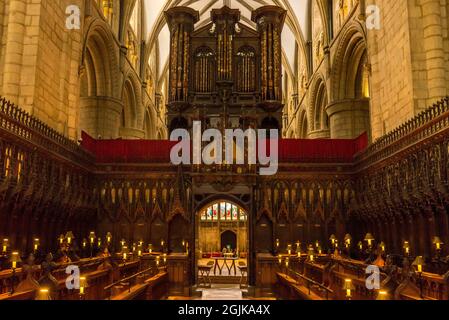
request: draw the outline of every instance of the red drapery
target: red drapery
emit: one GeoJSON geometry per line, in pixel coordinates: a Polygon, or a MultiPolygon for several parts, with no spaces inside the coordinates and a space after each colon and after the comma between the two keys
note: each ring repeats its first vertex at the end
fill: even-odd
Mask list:
{"type": "MultiPolygon", "coordinates": [[[[172,148],[178,142],[153,140],[95,140],[83,131],[82,136],[82,147],[94,155],[98,163],[170,163],[170,152],[172,148]]],[[[279,162],[311,162],[334,163],[349,163],[353,161],[356,154],[364,150],[368,145],[368,137],[366,133],[355,139],[351,140],[322,139],[316,140],[290,139],[284,139],[279,141],[279,162]]]]}

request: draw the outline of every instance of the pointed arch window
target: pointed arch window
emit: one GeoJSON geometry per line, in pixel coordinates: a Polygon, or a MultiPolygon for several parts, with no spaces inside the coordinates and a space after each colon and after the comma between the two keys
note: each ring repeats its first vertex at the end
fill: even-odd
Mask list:
{"type": "Polygon", "coordinates": [[[247,221],[248,218],[245,210],[234,204],[227,202],[218,202],[208,206],[203,210],[202,210],[200,215],[201,221],[206,222],[229,221],[247,221]]]}

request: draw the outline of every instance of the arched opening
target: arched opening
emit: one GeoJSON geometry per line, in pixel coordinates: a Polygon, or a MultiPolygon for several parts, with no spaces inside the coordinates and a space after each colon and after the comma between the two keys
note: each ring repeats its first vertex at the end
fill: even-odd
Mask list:
{"type": "Polygon", "coordinates": [[[366,46],[366,42],[363,36],[358,30],[353,29],[349,29],[344,32],[334,61],[333,86],[334,102],[328,106],[326,110],[329,117],[330,129],[332,138],[355,138],[364,132],[371,133],[370,105],[370,66],[366,46]]]}
{"type": "Polygon", "coordinates": [[[213,283],[239,283],[241,279],[241,275],[239,266],[248,266],[248,259],[247,261],[249,247],[248,216],[247,211],[236,203],[226,200],[221,200],[210,203],[197,212],[197,224],[196,246],[198,275],[201,279],[201,273],[205,268],[209,268],[210,278],[213,283]]]}
{"type": "Polygon", "coordinates": [[[329,138],[329,119],[326,110],[328,103],[327,92],[326,87],[324,81],[320,78],[316,83],[312,92],[311,107],[312,112],[313,116],[313,132],[309,135],[313,138],[329,138]]]}
{"type": "Polygon", "coordinates": [[[299,122],[299,129],[298,127],[299,137],[301,139],[306,139],[308,138],[309,130],[307,115],[307,114],[305,110],[303,110],[300,115],[299,122]]]}
{"type": "Polygon", "coordinates": [[[96,137],[111,138],[116,138],[118,134],[120,118],[122,107],[120,100],[114,97],[114,87],[113,80],[117,71],[112,46],[111,35],[101,26],[95,26],[87,38],[83,55],[80,83],[80,101],[79,124],[80,132],[85,131],[92,136],[96,137]]]}
{"type": "Polygon", "coordinates": [[[169,228],[169,238],[168,244],[170,253],[183,253],[187,251],[186,242],[189,237],[190,230],[188,221],[185,220],[182,216],[178,214],[170,221],[169,228]]]}

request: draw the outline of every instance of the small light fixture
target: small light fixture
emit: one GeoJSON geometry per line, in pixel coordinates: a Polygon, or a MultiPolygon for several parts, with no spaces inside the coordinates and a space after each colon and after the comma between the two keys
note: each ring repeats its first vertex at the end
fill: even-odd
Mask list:
{"type": "Polygon", "coordinates": [[[73,239],[74,239],[74,236],[72,231],[68,231],[65,236],[65,240],[66,239],[68,244],[71,244],[73,239]]]}
{"type": "Polygon", "coordinates": [[[126,262],[127,260],[127,255],[129,251],[127,246],[123,246],[122,249],[122,256],[124,261],[126,262]]]}
{"type": "Polygon", "coordinates": [[[383,301],[389,300],[388,297],[388,292],[384,290],[380,290],[378,293],[378,296],[376,300],[383,301]]]}
{"type": "Polygon", "coordinates": [[[167,255],[165,252],[163,255],[163,261],[165,265],[167,262],[167,255]]]}
{"type": "Polygon", "coordinates": [[[101,247],[102,241],[101,237],[98,237],[97,242],[98,248],[100,248],[101,247]]]}
{"type": "Polygon", "coordinates": [[[89,235],[90,243],[92,245],[93,245],[96,238],[95,232],[93,231],[91,231],[89,235]]]}
{"type": "Polygon", "coordinates": [[[368,243],[368,247],[370,247],[371,249],[374,239],[375,241],[375,239],[371,233],[367,233],[364,240],[368,243]]]}
{"type": "Polygon", "coordinates": [[[279,253],[278,257],[278,261],[279,265],[282,265],[282,257],[279,253]]]}
{"type": "Polygon", "coordinates": [[[142,239],[140,240],[139,241],[139,246],[143,246],[144,242],[142,239]]]}
{"type": "Polygon", "coordinates": [[[337,239],[335,235],[333,234],[332,234],[329,239],[331,243],[332,246],[334,246],[336,242],[337,239]]]}
{"type": "Polygon", "coordinates": [[[363,245],[362,241],[359,241],[358,244],[359,249],[362,250],[363,250],[363,245]]]}
{"type": "Polygon", "coordinates": [[[285,265],[287,269],[289,266],[289,258],[287,257],[285,261],[285,265]]]}
{"type": "Polygon", "coordinates": [[[152,244],[149,244],[148,247],[150,255],[151,253],[152,255],[153,248],[152,244]]]}
{"type": "Polygon", "coordinates": [[[2,245],[2,252],[5,253],[6,253],[9,246],[9,239],[5,238],[4,240],[3,238],[2,245]]]}
{"type": "Polygon", "coordinates": [[[62,244],[64,242],[65,236],[62,234],[61,234],[58,239],[60,244],[62,244]]]}
{"type": "Polygon", "coordinates": [[[161,243],[161,247],[164,248],[165,242],[162,238],[161,243]]]}
{"type": "Polygon", "coordinates": [[[35,238],[33,242],[33,245],[34,251],[37,251],[39,247],[40,243],[40,240],[37,238],[35,238]]]}
{"type": "Polygon", "coordinates": [[[85,289],[87,286],[87,281],[86,277],[80,277],[80,287],[79,291],[80,295],[84,295],[85,293],[85,289]]]}
{"type": "Polygon", "coordinates": [[[404,241],[403,247],[404,251],[407,256],[410,254],[410,245],[408,241],[404,241]]]}
{"type": "Polygon", "coordinates": [[[85,248],[86,248],[87,244],[87,240],[85,237],[82,242],[82,247],[85,248]]]}
{"type": "Polygon", "coordinates": [[[423,256],[417,256],[412,265],[416,267],[418,274],[422,274],[423,272],[423,267],[426,265],[423,256]]]}
{"type": "Polygon", "coordinates": [[[10,260],[12,267],[13,270],[17,269],[18,264],[21,262],[21,258],[20,257],[19,252],[15,251],[16,252],[12,252],[10,260]]]}
{"type": "Polygon", "coordinates": [[[438,252],[441,251],[442,247],[443,243],[444,244],[438,236],[435,236],[433,240],[433,244],[434,244],[436,249],[438,252]]]}
{"type": "Polygon", "coordinates": [[[351,279],[345,279],[343,290],[344,289],[346,293],[346,298],[348,298],[350,300],[352,297],[352,291],[356,289],[355,288],[353,284],[351,279]]]}
{"type": "Polygon", "coordinates": [[[386,246],[384,242],[381,242],[379,245],[379,247],[382,253],[385,253],[386,249],[386,246]]]}
{"type": "Polygon", "coordinates": [[[112,240],[112,235],[109,231],[106,236],[106,240],[108,245],[111,244],[112,240]]]}
{"type": "Polygon", "coordinates": [[[142,247],[140,244],[138,247],[138,256],[141,257],[142,255],[142,247]]]}
{"type": "Polygon", "coordinates": [[[36,299],[38,301],[47,301],[51,300],[51,295],[50,297],[49,289],[47,288],[41,288],[38,293],[36,299]]]}
{"type": "Polygon", "coordinates": [[[290,257],[292,250],[292,245],[290,244],[288,244],[287,249],[288,254],[290,257]]]}
{"type": "Polygon", "coordinates": [[[122,247],[124,247],[126,243],[126,242],[123,238],[120,242],[122,247]]]}
{"type": "Polygon", "coordinates": [[[310,245],[308,250],[308,254],[309,260],[310,262],[314,262],[314,249],[312,245],[310,245]]]}
{"type": "Polygon", "coordinates": [[[157,256],[156,259],[156,266],[158,267],[160,263],[160,256],[157,256]]]}
{"type": "Polygon", "coordinates": [[[347,248],[349,248],[351,246],[352,242],[352,238],[350,234],[346,234],[344,238],[345,246],[347,248]]]}
{"type": "Polygon", "coordinates": [[[320,246],[320,242],[317,240],[315,243],[315,247],[318,249],[320,246]]]}
{"type": "Polygon", "coordinates": [[[320,245],[317,249],[318,253],[318,255],[322,255],[322,249],[320,245]]]}
{"type": "Polygon", "coordinates": [[[278,239],[276,239],[276,249],[278,250],[280,246],[280,240],[278,239]]]}

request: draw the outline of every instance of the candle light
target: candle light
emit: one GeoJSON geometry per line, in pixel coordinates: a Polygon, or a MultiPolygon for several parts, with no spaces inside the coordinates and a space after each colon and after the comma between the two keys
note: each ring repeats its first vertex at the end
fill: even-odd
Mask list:
{"type": "Polygon", "coordinates": [[[409,255],[410,253],[410,245],[408,241],[404,241],[404,243],[403,247],[406,255],[409,255]]]}
{"type": "Polygon", "coordinates": [[[167,261],[167,254],[164,254],[163,257],[163,261],[165,265],[167,261]]]}
{"type": "Polygon", "coordinates": [[[12,268],[14,271],[17,267],[17,265],[21,260],[19,254],[19,252],[12,252],[11,258],[12,268]]]}
{"type": "Polygon", "coordinates": [[[278,257],[278,262],[280,266],[282,263],[282,257],[280,254],[278,257]]]}
{"type": "Polygon", "coordinates": [[[285,264],[288,269],[289,263],[289,258],[287,257],[285,261],[285,264]]]}
{"type": "Polygon", "coordinates": [[[63,234],[61,234],[58,239],[59,239],[59,243],[62,244],[65,238],[63,234]]]}
{"type": "Polygon", "coordinates": [[[86,281],[86,277],[80,277],[80,295],[84,295],[85,293],[86,281]]]}
{"type": "Polygon", "coordinates": [[[352,283],[352,280],[350,279],[346,279],[344,285],[343,289],[346,291],[346,297],[349,299],[351,299],[352,295],[352,290],[354,290],[355,289],[352,283]]]}
{"type": "Polygon", "coordinates": [[[160,262],[160,256],[157,256],[156,259],[156,266],[159,266],[160,262]]]}
{"type": "Polygon", "coordinates": [[[367,241],[369,247],[371,248],[372,244],[373,241],[375,240],[371,233],[367,233],[364,240],[367,241]]]}
{"type": "Polygon", "coordinates": [[[94,231],[91,231],[89,235],[91,245],[93,245],[95,240],[96,236],[94,231]]]}
{"type": "Polygon", "coordinates": [[[68,231],[66,234],[65,238],[66,238],[68,244],[71,244],[73,239],[74,239],[74,236],[72,231],[68,231]]]}
{"type": "Polygon", "coordinates": [[[288,255],[291,255],[292,250],[291,247],[292,247],[291,244],[288,244],[287,249],[288,255]]]}
{"type": "Polygon", "coordinates": [[[106,240],[108,245],[110,244],[112,240],[112,236],[110,232],[108,232],[106,236],[106,240]]]}
{"type": "Polygon", "coordinates": [[[37,237],[35,240],[34,238],[34,251],[37,251],[40,243],[40,241],[37,237]]]}
{"type": "Polygon", "coordinates": [[[9,241],[6,237],[4,240],[3,238],[2,248],[2,252],[5,253],[7,252],[8,245],[9,241]]]}
{"type": "Polygon", "coordinates": [[[84,238],[82,244],[83,248],[86,248],[87,244],[87,239],[84,238]]]}

